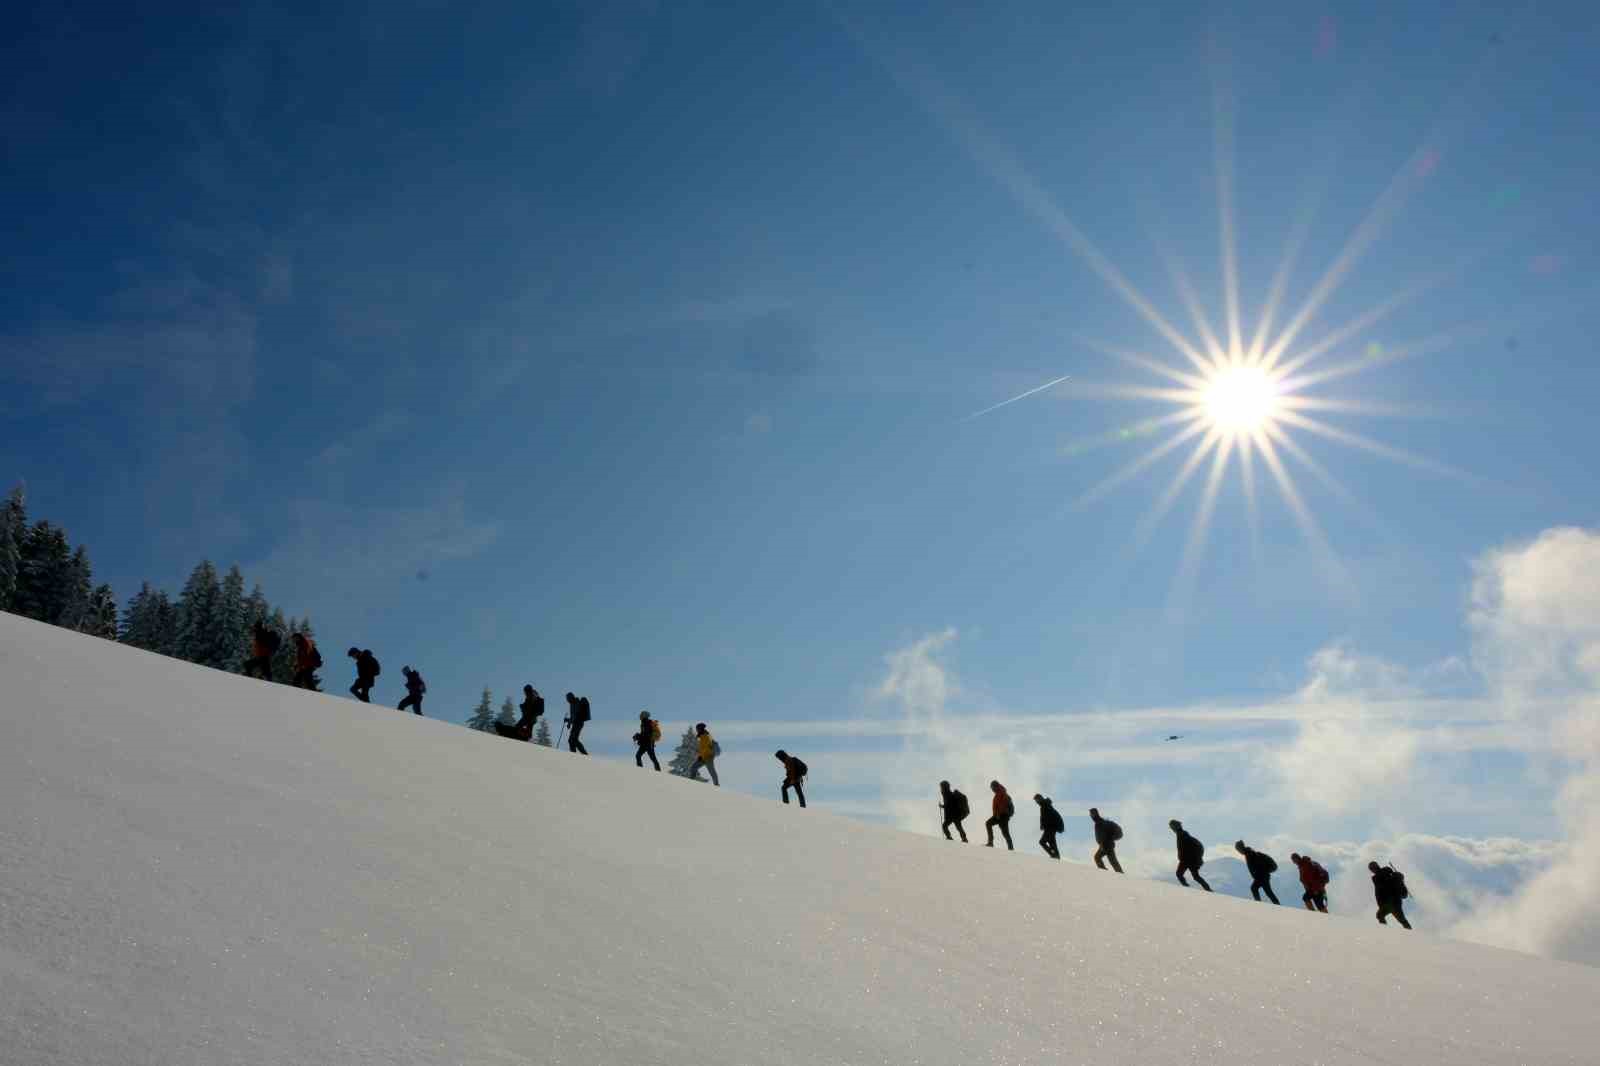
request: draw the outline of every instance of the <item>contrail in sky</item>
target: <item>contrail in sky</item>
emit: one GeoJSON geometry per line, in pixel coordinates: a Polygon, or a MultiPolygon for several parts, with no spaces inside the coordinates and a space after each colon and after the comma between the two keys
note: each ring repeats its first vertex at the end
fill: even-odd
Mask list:
{"type": "Polygon", "coordinates": [[[1058,378],[993,405],[968,416],[960,420],[959,424],[973,420],[981,416],[1050,388],[1068,379],[1071,375],[1064,375],[1058,378]]]}

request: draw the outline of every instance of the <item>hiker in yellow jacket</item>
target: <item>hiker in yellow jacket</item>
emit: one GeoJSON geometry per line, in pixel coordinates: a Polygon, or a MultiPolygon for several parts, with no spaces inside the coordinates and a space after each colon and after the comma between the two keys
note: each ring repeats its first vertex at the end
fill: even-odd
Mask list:
{"type": "Polygon", "coordinates": [[[697,757],[691,768],[689,777],[700,781],[698,772],[702,766],[708,771],[711,781],[718,788],[720,784],[714,762],[716,757],[720,752],[720,747],[709,732],[705,723],[701,722],[695,725],[697,749],[697,757]]]}

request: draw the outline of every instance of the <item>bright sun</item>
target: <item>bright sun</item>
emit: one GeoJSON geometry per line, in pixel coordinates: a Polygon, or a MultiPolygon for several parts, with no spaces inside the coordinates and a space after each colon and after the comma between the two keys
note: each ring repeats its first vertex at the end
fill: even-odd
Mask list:
{"type": "Polygon", "coordinates": [[[1271,376],[1259,367],[1246,365],[1225,368],[1211,376],[1204,390],[1203,399],[1206,414],[1215,430],[1233,434],[1251,434],[1264,428],[1273,418],[1278,409],[1279,391],[1271,376]]]}

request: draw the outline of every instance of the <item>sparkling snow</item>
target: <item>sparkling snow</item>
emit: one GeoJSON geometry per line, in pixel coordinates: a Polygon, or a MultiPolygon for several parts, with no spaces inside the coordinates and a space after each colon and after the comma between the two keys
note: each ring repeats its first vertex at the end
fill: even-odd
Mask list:
{"type": "Polygon", "coordinates": [[[1405,1064],[1595,1063],[1600,1044],[1600,971],[1359,923],[859,824],[618,764],[589,760],[331,696],[301,694],[0,615],[0,1061],[8,1066],[249,1063],[854,1064],[878,1063],[1405,1064]]]}

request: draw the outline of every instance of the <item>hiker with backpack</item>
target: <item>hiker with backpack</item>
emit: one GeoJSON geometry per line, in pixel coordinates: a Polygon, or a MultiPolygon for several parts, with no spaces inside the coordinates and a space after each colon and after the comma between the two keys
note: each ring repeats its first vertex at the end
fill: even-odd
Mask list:
{"type": "Polygon", "coordinates": [[[381,671],[381,665],[370,649],[362,650],[351,646],[346,655],[355,661],[357,678],[350,688],[351,693],[363,703],[370,703],[370,692],[381,671]]]}
{"type": "Polygon", "coordinates": [[[1330,878],[1327,870],[1308,856],[1292,853],[1291,860],[1298,869],[1301,883],[1305,891],[1302,898],[1306,909],[1326,914],[1328,909],[1327,886],[1330,878]]]}
{"type": "Polygon", "coordinates": [[[319,690],[319,683],[314,672],[323,665],[323,660],[313,639],[302,633],[293,633],[290,638],[295,647],[295,669],[290,683],[296,687],[314,691],[319,690]]]}
{"type": "Polygon", "coordinates": [[[806,808],[806,800],[803,792],[802,783],[809,769],[802,760],[780,749],[775,752],[775,756],[785,767],[785,777],[780,790],[783,804],[789,804],[789,790],[793,788],[801,808],[806,808]]]}
{"type": "Polygon", "coordinates": [[[261,680],[271,680],[272,661],[281,644],[281,638],[277,631],[257,620],[253,625],[250,657],[242,665],[242,673],[246,676],[253,676],[251,671],[259,669],[261,680]]]}
{"type": "Polygon", "coordinates": [[[570,752],[585,755],[589,754],[579,738],[584,726],[592,717],[588,697],[578,697],[569,691],[565,696],[569,706],[569,713],[563,724],[569,727],[568,746],[570,752]]]}
{"type": "Polygon", "coordinates": [[[1039,807],[1041,836],[1039,842],[1046,854],[1053,859],[1060,861],[1059,848],[1057,842],[1057,835],[1066,829],[1061,814],[1054,808],[1052,799],[1036,793],[1033,798],[1039,807]]]}
{"type": "Polygon", "coordinates": [[[699,768],[704,767],[710,775],[711,783],[716,787],[721,787],[715,766],[715,759],[721,752],[720,746],[709,732],[705,723],[701,722],[695,725],[695,733],[697,757],[691,766],[689,776],[695,780],[702,780],[698,775],[699,768]]]}
{"type": "Polygon", "coordinates": [[[523,685],[524,699],[520,706],[521,716],[517,722],[510,725],[497,721],[493,723],[495,730],[502,737],[524,741],[531,741],[537,720],[544,712],[544,700],[530,684],[523,685]]]}
{"type": "Polygon", "coordinates": [[[632,738],[638,746],[636,753],[636,766],[642,768],[642,760],[647,754],[656,771],[660,772],[661,768],[655,752],[655,746],[661,736],[661,725],[650,716],[648,711],[640,711],[640,729],[632,738]]]}
{"type": "Polygon", "coordinates": [[[1088,811],[1093,824],[1097,849],[1093,857],[1096,867],[1102,870],[1106,868],[1103,860],[1109,860],[1112,869],[1119,874],[1123,872],[1115,851],[1116,844],[1122,837],[1123,831],[1117,823],[1101,816],[1097,808],[1092,808],[1088,811]]]}
{"type": "Polygon", "coordinates": [[[998,826],[1009,850],[1015,850],[1009,830],[1009,823],[1015,812],[1014,804],[1003,784],[993,779],[990,786],[993,795],[992,804],[992,815],[985,823],[988,847],[994,847],[994,831],[998,826]]]}
{"type": "Polygon", "coordinates": [[[964,820],[970,813],[970,805],[968,799],[962,792],[951,787],[950,781],[940,781],[942,821],[942,832],[947,840],[953,840],[949,830],[953,825],[959,834],[962,843],[967,843],[968,839],[962,824],[964,820]]]}
{"type": "Polygon", "coordinates": [[[1408,930],[1412,928],[1404,913],[1403,901],[1409,897],[1403,874],[1390,865],[1381,867],[1376,861],[1370,861],[1367,867],[1371,873],[1377,907],[1377,922],[1387,925],[1386,917],[1392,915],[1402,927],[1408,930]]]}
{"type": "Polygon", "coordinates": [[[1270,856],[1247,846],[1243,840],[1238,840],[1234,847],[1244,859],[1252,878],[1250,889],[1254,900],[1259,902],[1263,891],[1272,904],[1279,905],[1279,901],[1270,885],[1270,878],[1278,869],[1277,862],[1270,856]]]}
{"type": "Polygon", "coordinates": [[[402,667],[402,673],[407,694],[396,708],[402,711],[411,708],[418,717],[423,715],[422,707],[423,699],[426,689],[425,682],[419,672],[407,665],[402,667]]]}
{"type": "Polygon", "coordinates": [[[1187,887],[1188,883],[1184,876],[1186,872],[1192,875],[1199,886],[1209,893],[1212,889],[1198,871],[1204,862],[1204,844],[1185,830],[1180,820],[1172,819],[1168,825],[1176,835],[1178,863],[1176,875],[1180,883],[1187,887]]]}

